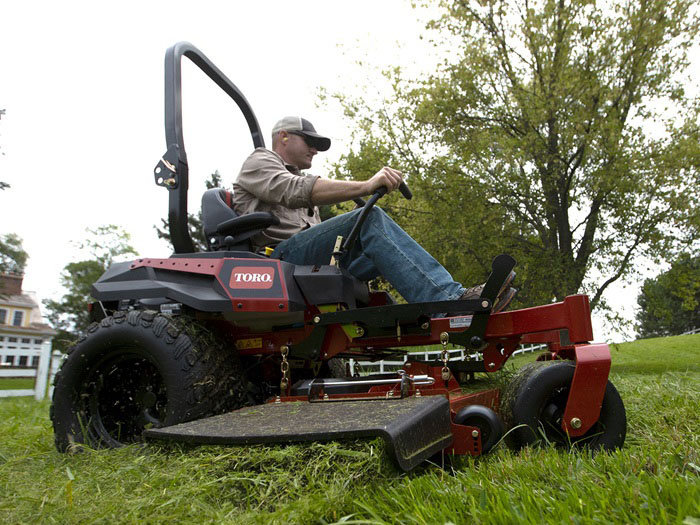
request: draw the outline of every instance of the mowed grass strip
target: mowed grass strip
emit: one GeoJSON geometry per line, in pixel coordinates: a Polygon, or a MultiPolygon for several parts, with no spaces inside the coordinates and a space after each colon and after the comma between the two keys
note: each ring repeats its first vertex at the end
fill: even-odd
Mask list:
{"type": "MultiPolygon", "coordinates": [[[[700,368],[700,335],[638,341],[613,347],[612,379],[625,401],[629,426],[625,449],[614,453],[594,455],[546,448],[528,449],[515,453],[502,446],[481,459],[460,458],[445,470],[427,464],[407,474],[397,471],[388,460],[380,440],[278,446],[224,447],[189,447],[174,445],[139,445],[67,455],[55,452],[47,402],[36,402],[30,398],[0,399],[0,521],[10,523],[140,522],[295,523],[683,523],[693,524],[700,520],[700,368]]],[[[514,360],[514,364],[530,360],[530,355],[514,360]]]]}

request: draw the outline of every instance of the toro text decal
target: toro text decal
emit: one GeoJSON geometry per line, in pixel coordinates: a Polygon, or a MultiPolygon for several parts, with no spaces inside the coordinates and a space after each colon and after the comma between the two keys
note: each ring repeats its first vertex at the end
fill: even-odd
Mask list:
{"type": "Polygon", "coordinates": [[[268,289],[273,286],[275,269],[270,267],[238,267],[233,270],[229,285],[230,289],[268,289]]]}

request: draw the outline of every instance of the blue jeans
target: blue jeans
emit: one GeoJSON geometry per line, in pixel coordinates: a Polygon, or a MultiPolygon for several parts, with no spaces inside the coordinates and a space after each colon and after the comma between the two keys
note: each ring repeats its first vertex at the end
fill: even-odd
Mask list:
{"type": "MultiPolygon", "coordinates": [[[[381,275],[409,302],[421,302],[451,300],[458,299],[464,291],[463,286],[454,280],[444,267],[440,264],[402,229],[381,209],[374,207],[361,228],[353,249],[340,260],[340,264],[359,280],[368,281],[381,275]]],[[[273,252],[272,257],[300,265],[329,265],[337,235],[348,236],[361,210],[357,210],[327,220],[322,223],[300,232],[279,244],[273,252]]]]}

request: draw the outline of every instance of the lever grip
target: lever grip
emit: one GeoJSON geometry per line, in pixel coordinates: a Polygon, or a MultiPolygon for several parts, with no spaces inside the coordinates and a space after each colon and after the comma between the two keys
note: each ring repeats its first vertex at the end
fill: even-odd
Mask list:
{"type": "MultiPolygon", "coordinates": [[[[402,182],[399,187],[399,190],[405,198],[410,200],[414,196],[410,190],[407,186],[405,182],[402,182]]],[[[375,190],[374,194],[379,197],[383,197],[388,191],[387,186],[381,186],[375,190]]]]}
{"type": "Polygon", "coordinates": [[[398,188],[404,197],[408,200],[412,199],[413,195],[409,188],[408,187],[405,182],[402,182],[398,188]]]}

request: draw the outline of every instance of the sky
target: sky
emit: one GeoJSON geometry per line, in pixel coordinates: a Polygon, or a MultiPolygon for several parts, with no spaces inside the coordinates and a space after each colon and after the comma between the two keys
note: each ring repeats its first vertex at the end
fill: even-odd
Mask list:
{"type": "MultiPolygon", "coordinates": [[[[333,138],[332,149],[316,157],[313,172],[321,175],[349,144],[349,130],[338,105],[318,106],[318,89],[349,92],[370,73],[366,64],[381,67],[395,64],[414,69],[417,75],[429,71],[437,58],[426,40],[419,39],[429,13],[413,10],[408,0],[302,1],[258,0],[254,2],[226,1],[144,1],[96,2],[27,0],[0,2],[0,109],[7,111],[0,121],[0,181],[11,183],[11,188],[0,193],[0,233],[17,232],[30,256],[23,285],[43,299],[61,297],[60,272],[67,263],[86,258],[74,245],[85,237],[85,229],[116,223],[132,235],[132,244],[142,256],[167,257],[171,252],[165,243],[158,240],[154,228],[167,213],[167,190],[154,184],[153,169],[166,149],[163,120],[163,60],[166,49],[178,41],[190,41],[223,71],[247,97],[270,144],[269,129],[283,115],[301,115],[312,121],[318,131],[333,138]]],[[[229,185],[253,146],[245,122],[234,104],[185,58],[183,61],[184,138],[190,169],[189,211],[197,211],[205,180],[217,169],[229,185]]],[[[631,317],[636,300],[636,285],[611,290],[611,301],[631,317]]],[[[620,338],[595,320],[595,339],[620,338]]],[[[380,88],[369,84],[362,96],[377,96],[380,88]]]]}

